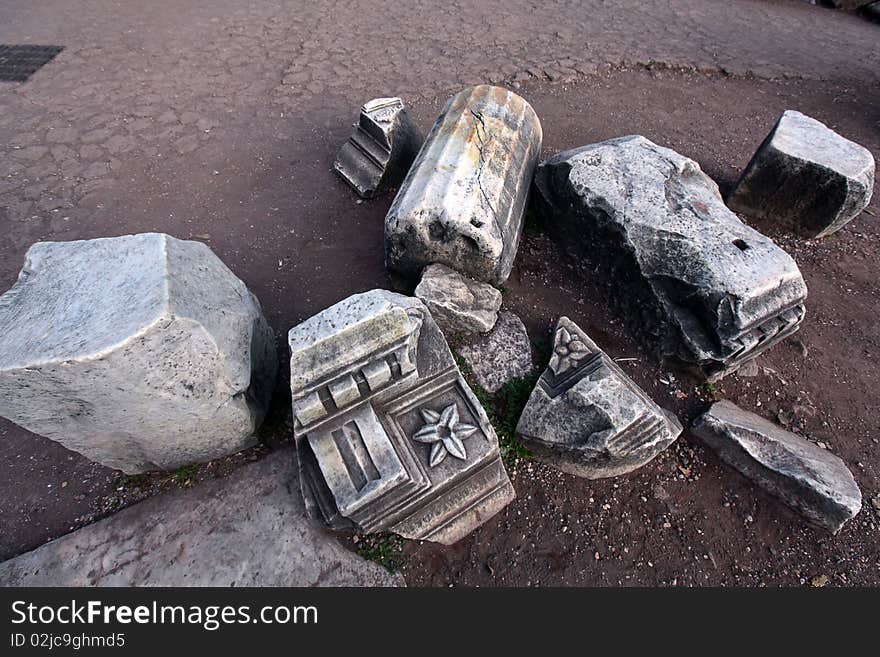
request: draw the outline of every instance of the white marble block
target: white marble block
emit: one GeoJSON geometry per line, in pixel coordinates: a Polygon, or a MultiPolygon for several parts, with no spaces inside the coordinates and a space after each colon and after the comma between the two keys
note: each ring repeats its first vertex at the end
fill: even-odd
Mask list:
{"type": "Polygon", "coordinates": [[[153,233],[81,241],[37,243],[30,248],[17,283],[0,298],[0,415],[106,466],[132,473],[173,468],[230,454],[255,444],[254,432],[264,417],[277,371],[274,337],[254,296],[205,244],[153,233]]]}

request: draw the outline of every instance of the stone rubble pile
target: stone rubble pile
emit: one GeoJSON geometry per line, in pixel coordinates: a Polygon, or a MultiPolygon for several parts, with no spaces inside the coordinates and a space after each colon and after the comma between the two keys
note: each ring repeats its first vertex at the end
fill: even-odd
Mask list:
{"type": "MultiPolygon", "coordinates": [[[[526,100],[503,88],[480,84],[451,97],[424,142],[399,98],[380,98],[364,104],[355,131],[340,150],[333,168],[364,198],[401,186],[385,218],[385,259],[388,271],[419,282],[414,298],[380,289],[350,296],[288,331],[293,428],[298,473],[293,475],[309,515],[332,529],[363,533],[391,531],[408,538],[454,543],[503,509],[515,497],[489,417],[453,359],[445,331],[469,375],[489,394],[534,375],[531,342],[521,319],[503,306],[498,286],[511,275],[531,188],[537,214],[583,277],[603,286],[631,329],[657,357],[716,380],[799,329],[808,289],[794,260],[768,238],[740,221],[696,162],[639,136],[622,137],[560,153],[538,165],[543,128],[526,100]]],[[[274,387],[277,365],[274,337],[254,296],[205,245],[157,234],[33,245],[16,285],[0,298],[0,415],[108,466],[135,473],[205,461],[252,446],[274,387]]],[[[579,326],[561,316],[553,334],[553,352],[518,421],[517,434],[536,455],[566,472],[589,478],[618,476],[642,467],[676,440],[683,428],[677,418],[653,402],[579,326]]],[[[870,153],[807,116],[787,111],[751,161],[729,199],[746,216],[783,221],[811,238],[839,230],[869,203],[875,163],[870,153]]],[[[721,458],[821,526],[835,532],[859,511],[862,495],[843,461],[805,440],[726,402],[718,402],[692,428],[721,458]]],[[[41,583],[50,572],[72,583],[128,583],[108,574],[80,580],[61,562],[107,542],[117,526],[109,523],[0,570],[3,581],[41,583]]],[[[142,553],[139,564],[159,563],[142,553]]],[[[207,575],[198,582],[224,583],[207,575]]]]}

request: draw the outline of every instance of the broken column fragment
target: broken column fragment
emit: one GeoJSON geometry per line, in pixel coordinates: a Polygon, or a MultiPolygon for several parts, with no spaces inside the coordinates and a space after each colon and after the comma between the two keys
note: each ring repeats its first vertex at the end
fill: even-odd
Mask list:
{"type": "Polygon", "coordinates": [[[359,119],[350,138],[340,149],[334,163],[334,169],[362,198],[371,198],[381,195],[402,182],[414,160],[423,142],[423,135],[410,118],[401,98],[377,98],[366,103],[361,109],[359,119]]]}
{"type": "Polygon", "coordinates": [[[0,298],[0,414],[29,430],[49,438],[104,465],[131,474],[158,469],[167,470],[228,455],[257,443],[254,433],[265,415],[278,369],[273,333],[262,313],[259,302],[205,244],[154,233],[69,242],[41,242],[30,247],[16,285],[0,298]]]}
{"type": "Polygon", "coordinates": [[[843,137],[820,122],[797,111],[788,110],[783,113],[748,165],[728,199],[729,208],[749,216],[781,222],[805,237],[821,237],[837,231],[861,212],[869,203],[873,192],[875,169],[874,157],[867,149],[843,137]]]}
{"type": "Polygon", "coordinates": [[[542,140],[541,125],[534,111],[524,99],[503,88],[482,85],[463,91],[451,99],[435,123],[387,215],[385,225],[386,267],[412,278],[417,277],[425,265],[441,263],[480,281],[496,284],[504,282],[510,274],[521,234],[524,208],[542,140]]]}
{"type": "Polygon", "coordinates": [[[423,301],[444,333],[484,333],[490,331],[495,324],[502,301],[501,292],[490,285],[468,278],[441,264],[433,264],[424,269],[421,280],[415,291],[415,296],[423,301]]]}
{"type": "Polygon", "coordinates": [[[839,457],[759,416],[741,409],[731,402],[724,400],[715,403],[693,423],[692,432],[718,453],[721,459],[751,479],[762,488],[775,495],[810,521],[835,533],[860,511],[862,498],[861,493],[850,471],[839,457]]]}
{"type": "Polygon", "coordinates": [[[804,316],[805,284],[795,261],[768,238],[742,223],[723,203],[716,184],[701,171],[697,163],[640,136],[627,136],[561,153],[538,166],[535,178],[540,211],[555,239],[572,256],[582,275],[604,286],[612,302],[625,314],[630,328],[660,359],[696,368],[712,381],[729,372],[797,330],[804,316]]]}
{"type": "Polygon", "coordinates": [[[500,458],[498,440],[481,405],[460,374],[440,330],[421,301],[383,290],[375,290],[349,297],[291,329],[289,336],[294,432],[300,464],[303,493],[311,512],[333,528],[370,532],[391,531],[408,538],[453,544],[512,501],[514,492],[500,458]]]}
{"type": "Polygon", "coordinates": [[[518,422],[517,433],[529,449],[539,458],[570,474],[591,479],[621,475],[643,466],[670,445],[683,430],[674,415],[658,406],[573,322],[562,316],[556,324],[551,362],[539,379],[518,422]]]}

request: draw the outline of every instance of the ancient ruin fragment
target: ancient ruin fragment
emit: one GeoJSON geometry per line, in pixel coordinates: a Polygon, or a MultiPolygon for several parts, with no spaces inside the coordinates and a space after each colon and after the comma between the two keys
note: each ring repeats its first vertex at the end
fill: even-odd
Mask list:
{"type": "Polygon", "coordinates": [[[759,486],[775,495],[810,521],[835,533],[860,511],[862,499],[861,493],[850,471],[839,457],[811,442],[725,400],[716,403],[693,423],[692,432],[718,453],[721,459],[751,479],[759,486]]]}
{"type": "Polygon", "coordinates": [[[447,334],[462,333],[484,333],[490,331],[495,324],[502,301],[501,292],[490,285],[468,278],[441,264],[433,264],[424,269],[421,280],[415,291],[415,296],[423,301],[442,330],[447,334]]]}
{"type": "Polygon", "coordinates": [[[556,326],[551,360],[535,387],[519,420],[516,433],[536,456],[573,475],[594,479],[621,475],[643,466],[674,442],[683,429],[675,416],[656,405],[576,324],[566,317],[560,317],[556,326]]]}
{"type": "Polygon", "coordinates": [[[542,140],[541,125],[534,111],[524,99],[503,88],[482,85],[463,91],[451,99],[435,123],[386,217],[385,228],[386,267],[415,279],[426,264],[441,263],[483,282],[500,284],[509,276],[519,243],[526,199],[542,140]]]}
{"type": "Polygon", "coordinates": [[[728,205],[734,210],[750,216],[781,222],[806,237],[821,237],[837,231],[861,212],[869,203],[873,192],[875,169],[874,157],[867,149],[843,137],[820,122],[797,111],[788,110],[783,113],[748,165],[728,199],[728,205]]]}
{"type": "Polygon", "coordinates": [[[700,370],[708,379],[717,379],[797,330],[804,316],[805,284],[795,261],[768,238],[742,223],[723,203],[716,184],[701,171],[697,163],[640,136],[627,136],[561,153],[538,166],[535,178],[540,213],[556,240],[570,254],[584,277],[604,285],[610,298],[628,319],[629,328],[661,359],[700,370]]]}
{"type": "Polygon", "coordinates": [[[349,297],[290,330],[289,337],[294,430],[300,465],[303,493],[311,513],[333,528],[368,532],[391,531],[408,538],[453,544],[512,501],[514,492],[500,458],[498,440],[480,404],[460,374],[440,330],[421,301],[380,289],[349,297]]]}
{"type": "Polygon", "coordinates": [[[254,433],[265,415],[278,368],[273,334],[263,315],[258,301],[204,243],[178,240],[163,234],[142,234],[119,237],[67,242],[40,242],[30,248],[16,285],[0,298],[0,414],[33,432],[49,438],[104,465],[130,474],[159,469],[167,470],[228,455],[257,443],[254,433]]]}
{"type": "Polygon", "coordinates": [[[380,98],[369,101],[361,108],[359,120],[350,138],[340,149],[334,164],[334,169],[362,198],[371,198],[381,195],[402,182],[420,149],[423,139],[421,132],[410,118],[401,98],[380,98]]]}

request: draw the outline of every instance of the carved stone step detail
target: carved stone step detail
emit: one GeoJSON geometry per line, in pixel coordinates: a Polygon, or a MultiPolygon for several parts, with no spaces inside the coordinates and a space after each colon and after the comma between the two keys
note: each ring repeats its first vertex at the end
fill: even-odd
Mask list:
{"type": "Polygon", "coordinates": [[[380,289],[347,298],[290,330],[289,334],[295,439],[300,463],[303,494],[310,512],[333,528],[369,532],[394,531],[408,538],[454,543],[512,501],[514,492],[501,462],[497,438],[482,407],[459,373],[442,333],[421,301],[380,289]]]}
{"type": "Polygon", "coordinates": [[[657,406],[579,327],[566,317],[560,317],[555,330],[553,352],[549,365],[538,381],[519,420],[517,432],[527,447],[538,457],[571,474],[592,479],[621,475],[641,467],[670,445],[683,430],[674,415],[657,406]]]}
{"type": "Polygon", "coordinates": [[[370,198],[381,195],[401,183],[413,162],[423,142],[422,134],[410,118],[401,98],[380,98],[369,101],[361,109],[358,123],[350,139],[340,148],[333,168],[361,197],[370,198]]]}

